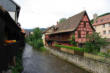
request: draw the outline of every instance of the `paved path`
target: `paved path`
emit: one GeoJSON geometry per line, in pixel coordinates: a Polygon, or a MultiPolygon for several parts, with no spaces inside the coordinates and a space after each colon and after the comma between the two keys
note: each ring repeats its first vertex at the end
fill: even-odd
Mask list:
{"type": "Polygon", "coordinates": [[[32,47],[26,44],[26,45],[23,56],[23,63],[24,69],[23,73],[90,73],[85,71],[84,70],[79,68],[76,66],[64,61],[60,59],[55,56],[51,55],[53,54],[45,53],[37,52],[32,49],[32,47]]]}

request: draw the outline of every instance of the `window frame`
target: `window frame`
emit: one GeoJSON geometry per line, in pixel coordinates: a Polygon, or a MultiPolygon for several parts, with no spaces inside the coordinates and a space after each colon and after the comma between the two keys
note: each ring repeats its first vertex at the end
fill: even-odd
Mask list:
{"type": "Polygon", "coordinates": [[[81,38],[81,31],[79,29],[78,34],[78,38],[81,38]]]}
{"type": "Polygon", "coordinates": [[[102,27],[105,28],[105,24],[103,24],[102,27]]]}
{"type": "Polygon", "coordinates": [[[108,23],[108,24],[110,28],[110,23],[108,23]]]}
{"type": "Polygon", "coordinates": [[[105,31],[104,29],[103,34],[106,34],[106,30],[105,31]]]}
{"type": "Polygon", "coordinates": [[[108,34],[110,34],[110,30],[108,30],[108,34]]]}

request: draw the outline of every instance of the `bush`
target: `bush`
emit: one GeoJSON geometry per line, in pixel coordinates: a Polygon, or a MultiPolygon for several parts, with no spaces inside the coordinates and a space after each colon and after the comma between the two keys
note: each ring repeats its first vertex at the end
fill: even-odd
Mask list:
{"type": "Polygon", "coordinates": [[[43,44],[42,39],[37,39],[39,40],[34,40],[33,45],[33,47],[39,50],[42,46],[43,48],[43,44]]]}
{"type": "Polygon", "coordinates": [[[77,42],[75,42],[75,37],[76,36],[72,35],[72,40],[70,40],[70,42],[72,45],[77,46],[77,42]]]}
{"type": "Polygon", "coordinates": [[[17,52],[16,62],[16,66],[11,68],[12,69],[12,73],[22,73],[23,69],[22,62],[22,57],[23,49],[19,49],[18,54],[17,52]]]}
{"type": "Polygon", "coordinates": [[[46,48],[45,47],[41,47],[40,50],[41,51],[46,51],[46,48]]]}
{"type": "Polygon", "coordinates": [[[41,47],[45,46],[43,45],[43,41],[41,37],[42,37],[42,33],[40,29],[39,28],[35,28],[33,32],[33,34],[32,34],[27,38],[27,42],[31,45],[32,45],[34,49],[39,50],[45,49],[41,47]]]}
{"type": "Polygon", "coordinates": [[[90,40],[86,42],[84,46],[84,48],[89,49],[89,51],[87,52],[91,53],[95,53],[100,52],[100,48],[105,46],[109,44],[109,42],[106,42],[106,38],[101,38],[101,36],[99,35],[100,34],[95,32],[91,35],[87,35],[87,39],[88,39],[90,40]]]}
{"type": "Polygon", "coordinates": [[[105,57],[110,57],[110,55],[105,53],[100,53],[102,52],[98,53],[97,54],[97,55],[105,57]]]}
{"type": "Polygon", "coordinates": [[[110,50],[106,51],[110,54],[110,50]]]}

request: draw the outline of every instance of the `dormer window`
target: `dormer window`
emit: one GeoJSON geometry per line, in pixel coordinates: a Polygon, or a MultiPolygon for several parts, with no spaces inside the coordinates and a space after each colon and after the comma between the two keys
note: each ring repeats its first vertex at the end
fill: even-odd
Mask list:
{"type": "Polygon", "coordinates": [[[57,31],[58,27],[54,27],[54,31],[57,31]]]}
{"type": "Polygon", "coordinates": [[[51,28],[53,32],[57,31],[58,27],[55,27],[55,26],[51,28]]]}

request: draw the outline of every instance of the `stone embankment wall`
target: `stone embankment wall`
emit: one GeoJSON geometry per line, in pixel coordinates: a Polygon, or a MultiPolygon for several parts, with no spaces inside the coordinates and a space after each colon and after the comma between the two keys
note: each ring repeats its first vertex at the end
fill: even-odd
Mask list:
{"type": "Polygon", "coordinates": [[[77,65],[78,66],[87,70],[94,73],[110,73],[110,64],[108,63],[106,63],[95,60],[84,57],[79,56],[75,55],[72,55],[65,53],[52,49],[51,49],[47,47],[46,47],[51,53],[67,61],[77,65]]]}

